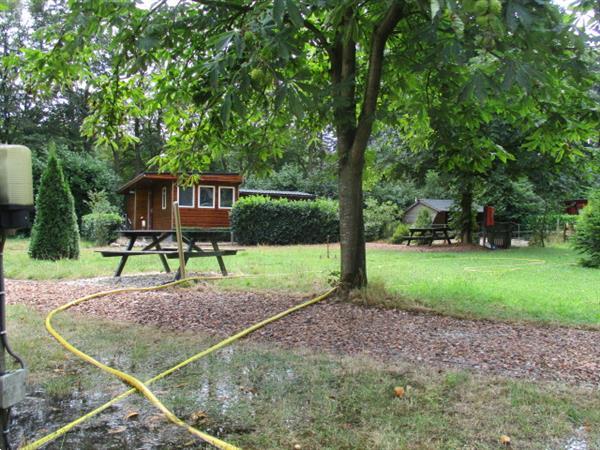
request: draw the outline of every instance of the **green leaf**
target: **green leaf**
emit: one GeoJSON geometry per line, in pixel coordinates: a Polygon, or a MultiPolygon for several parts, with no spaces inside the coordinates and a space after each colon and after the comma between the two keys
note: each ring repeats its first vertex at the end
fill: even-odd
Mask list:
{"type": "Polygon", "coordinates": [[[224,126],[227,126],[230,117],[232,104],[231,94],[227,93],[224,98],[221,108],[221,121],[224,126]]]}
{"type": "Polygon", "coordinates": [[[287,0],[287,11],[292,22],[297,28],[303,27],[304,20],[294,0],[287,0]]]}
{"type": "Polygon", "coordinates": [[[284,1],[282,0],[274,0],[273,5],[273,20],[274,20],[276,24],[281,25],[283,21],[284,7],[284,1]]]}

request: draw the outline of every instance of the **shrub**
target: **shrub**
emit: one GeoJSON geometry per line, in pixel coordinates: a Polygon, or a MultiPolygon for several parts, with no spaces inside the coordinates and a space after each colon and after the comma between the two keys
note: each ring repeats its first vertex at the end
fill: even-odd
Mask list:
{"type": "Polygon", "coordinates": [[[336,242],[339,238],[339,217],[337,203],[331,200],[320,199],[313,201],[290,201],[286,199],[275,200],[260,196],[253,196],[244,198],[236,202],[232,210],[231,219],[232,228],[237,242],[244,245],[267,244],[276,245],[322,243],[329,241],[336,242]]]}
{"type": "Polygon", "coordinates": [[[39,181],[42,173],[48,162],[51,147],[61,162],[61,167],[74,199],[75,211],[79,220],[84,215],[91,212],[86,201],[89,192],[107,189],[107,195],[112,203],[119,203],[122,199],[116,192],[121,180],[110,165],[94,154],[85,153],[82,149],[71,150],[65,145],[55,145],[51,142],[48,146],[32,147],[34,186],[35,193],[39,191],[39,181]]]}
{"type": "Polygon", "coordinates": [[[81,231],[84,238],[98,245],[108,245],[118,239],[118,231],[123,223],[123,219],[118,212],[118,208],[111,204],[105,191],[99,191],[89,193],[89,199],[86,203],[92,213],[83,216],[82,221],[82,227],[81,231]]]}
{"type": "Polygon", "coordinates": [[[119,214],[111,213],[90,213],[82,217],[82,237],[100,246],[109,244],[117,240],[118,236],[118,232],[123,223],[123,219],[119,214]]]}
{"type": "Polygon", "coordinates": [[[368,242],[391,237],[394,231],[394,224],[398,221],[399,211],[398,206],[391,202],[378,203],[374,198],[368,198],[365,203],[364,214],[365,238],[368,242]]]}
{"type": "Polygon", "coordinates": [[[65,258],[77,259],[79,255],[79,233],[74,206],[74,200],[63,174],[61,166],[53,150],[49,156],[48,163],[41,179],[39,190],[36,200],[36,214],[29,249],[29,254],[33,259],[56,260],[65,258]]]}
{"type": "Polygon", "coordinates": [[[428,209],[423,208],[418,214],[414,224],[415,227],[420,228],[430,227],[432,224],[432,218],[431,214],[428,209]]]}
{"type": "Polygon", "coordinates": [[[593,190],[589,197],[587,206],[581,211],[577,222],[574,240],[574,247],[585,256],[580,262],[583,265],[589,267],[600,267],[600,189],[593,190]]]}
{"type": "Polygon", "coordinates": [[[402,242],[402,238],[409,235],[409,225],[404,223],[399,223],[396,228],[392,236],[391,241],[392,243],[397,244],[401,244],[402,242]]]}

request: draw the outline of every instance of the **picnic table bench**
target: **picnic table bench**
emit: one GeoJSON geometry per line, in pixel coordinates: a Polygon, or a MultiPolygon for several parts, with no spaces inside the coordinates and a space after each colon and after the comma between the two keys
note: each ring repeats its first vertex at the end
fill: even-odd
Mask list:
{"type": "Polygon", "coordinates": [[[449,234],[449,227],[443,226],[434,226],[432,227],[413,227],[409,228],[409,236],[403,236],[401,241],[407,241],[407,246],[410,246],[411,241],[419,241],[424,242],[431,246],[434,241],[438,240],[447,241],[448,244],[451,244],[451,238],[454,237],[449,234]]]}
{"type": "MultiPolygon", "coordinates": [[[[120,277],[129,257],[133,256],[158,255],[163,267],[167,273],[171,272],[167,259],[178,258],[179,254],[177,248],[160,246],[167,238],[176,236],[175,230],[123,230],[118,233],[129,239],[126,249],[97,250],[105,257],[121,257],[115,273],[115,277],[120,277]],[[133,248],[138,238],[150,239],[152,241],[140,249],[133,248]]],[[[182,239],[186,247],[184,254],[184,265],[188,262],[189,258],[202,257],[216,257],[223,277],[228,275],[222,256],[237,255],[237,250],[231,249],[223,250],[219,248],[218,240],[228,237],[232,231],[228,228],[207,228],[197,229],[182,229],[182,239]],[[198,246],[198,241],[207,241],[211,243],[212,249],[204,249],[198,246]]],[[[175,279],[181,279],[181,269],[179,267],[175,279]]]]}

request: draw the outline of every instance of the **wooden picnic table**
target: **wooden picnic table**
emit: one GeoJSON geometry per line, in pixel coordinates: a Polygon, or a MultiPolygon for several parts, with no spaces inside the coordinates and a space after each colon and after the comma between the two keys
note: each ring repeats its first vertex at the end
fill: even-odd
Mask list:
{"type": "Polygon", "coordinates": [[[434,241],[438,240],[447,241],[448,244],[451,244],[451,237],[449,234],[450,229],[446,226],[434,226],[430,227],[413,227],[409,228],[409,236],[404,236],[402,241],[407,241],[407,246],[410,246],[410,241],[422,241],[427,243],[430,247],[434,241]]]}
{"type": "MultiPolygon", "coordinates": [[[[126,249],[114,250],[98,250],[105,257],[121,257],[115,273],[115,277],[120,277],[129,257],[133,256],[158,255],[163,267],[167,273],[172,272],[166,258],[172,259],[179,258],[177,248],[160,246],[170,237],[175,238],[176,234],[175,230],[124,230],[119,232],[120,235],[129,239],[126,249]],[[133,249],[138,238],[148,239],[152,241],[140,249],[133,249]]],[[[187,264],[189,258],[200,257],[216,257],[223,277],[228,275],[222,256],[236,255],[237,249],[221,250],[218,243],[219,239],[227,238],[231,232],[231,228],[183,228],[182,233],[182,238],[186,247],[184,254],[184,263],[187,264]],[[212,249],[202,249],[197,242],[211,242],[212,249]]],[[[179,267],[175,279],[181,279],[181,269],[179,267]]]]}

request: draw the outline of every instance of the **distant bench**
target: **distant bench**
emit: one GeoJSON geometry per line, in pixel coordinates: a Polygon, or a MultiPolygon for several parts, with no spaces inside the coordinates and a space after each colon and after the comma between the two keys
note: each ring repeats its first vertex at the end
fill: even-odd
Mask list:
{"type": "Polygon", "coordinates": [[[408,246],[410,246],[411,241],[417,241],[427,243],[430,247],[434,241],[438,240],[445,241],[449,244],[451,244],[451,239],[455,237],[449,234],[450,229],[447,227],[437,227],[415,227],[409,228],[409,236],[403,236],[401,239],[402,242],[406,241],[408,246]]]}
{"type": "MultiPolygon", "coordinates": [[[[166,258],[173,259],[180,257],[176,248],[161,248],[161,243],[170,237],[175,237],[175,230],[125,230],[118,233],[130,239],[125,249],[97,250],[104,257],[121,257],[120,261],[115,272],[115,277],[120,277],[129,257],[133,256],[158,255],[164,268],[167,273],[172,272],[166,258]],[[147,238],[152,239],[150,243],[138,250],[133,249],[134,245],[138,238],[147,238]]],[[[184,229],[181,234],[186,247],[184,253],[184,265],[188,262],[189,258],[204,257],[215,257],[219,264],[222,275],[227,276],[228,274],[222,257],[236,255],[238,250],[231,249],[221,250],[218,244],[219,238],[227,238],[230,234],[230,229],[224,228],[215,228],[213,229],[184,229]],[[198,240],[210,241],[212,249],[201,249],[197,244],[198,240]]],[[[181,269],[179,267],[175,279],[181,279],[181,269]]]]}

